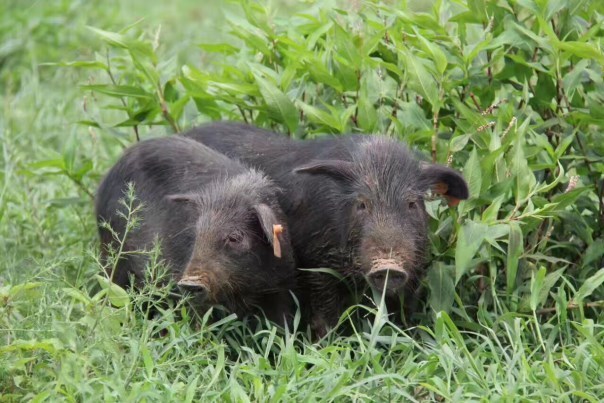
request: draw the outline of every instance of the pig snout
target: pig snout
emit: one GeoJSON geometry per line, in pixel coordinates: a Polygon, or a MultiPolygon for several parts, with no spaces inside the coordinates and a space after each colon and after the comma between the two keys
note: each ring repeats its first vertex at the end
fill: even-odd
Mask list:
{"type": "Polygon", "coordinates": [[[368,279],[371,285],[378,290],[381,291],[385,289],[388,294],[394,294],[400,291],[404,287],[408,280],[409,275],[405,270],[401,262],[396,259],[388,259],[380,258],[373,261],[372,267],[368,275],[368,279]]]}
{"type": "Polygon", "coordinates": [[[183,277],[177,284],[178,288],[183,292],[190,294],[195,298],[204,300],[209,297],[210,292],[210,288],[202,278],[198,277],[183,277]]]}

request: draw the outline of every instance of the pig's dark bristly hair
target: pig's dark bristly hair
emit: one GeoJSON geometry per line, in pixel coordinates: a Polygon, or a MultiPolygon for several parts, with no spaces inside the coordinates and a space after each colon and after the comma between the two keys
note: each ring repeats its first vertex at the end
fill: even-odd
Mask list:
{"type": "Polygon", "coordinates": [[[356,177],[365,178],[375,182],[366,184],[373,187],[373,192],[380,195],[397,197],[411,192],[413,196],[421,196],[421,189],[417,189],[417,177],[420,173],[419,164],[407,147],[396,141],[387,137],[379,136],[370,136],[359,144],[357,148],[351,152],[356,177]]]}

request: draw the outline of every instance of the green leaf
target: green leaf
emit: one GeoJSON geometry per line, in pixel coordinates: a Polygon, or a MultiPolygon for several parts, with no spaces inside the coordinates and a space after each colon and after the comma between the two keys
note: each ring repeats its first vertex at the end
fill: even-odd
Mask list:
{"type": "Polygon", "coordinates": [[[347,65],[354,69],[359,68],[362,62],[362,55],[360,54],[353,41],[353,38],[350,31],[344,29],[337,24],[335,24],[334,33],[335,33],[334,37],[335,45],[336,49],[341,56],[347,61],[347,65]]]}
{"type": "Polygon", "coordinates": [[[470,268],[470,264],[476,253],[482,244],[488,232],[488,225],[482,223],[471,221],[470,220],[463,224],[459,233],[459,238],[457,242],[455,253],[455,284],[457,284],[461,278],[470,268]]]}
{"type": "Polygon", "coordinates": [[[59,158],[57,159],[53,159],[40,161],[29,164],[28,167],[29,168],[34,170],[42,168],[54,168],[58,170],[59,171],[66,171],[66,169],[65,162],[63,158],[59,158]]]}
{"type": "Polygon", "coordinates": [[[142,357],[144,367],[147,378],[152,378],[153,374],[153,370],[155,366],[154,361],[149,350],[146,345],[145,346],[144,344],[140,346],[139,352],[142,357]]]}
{"type": "Polygon", "coordinates": [[[85,293],[84,293],[77,289],[73,288],[63,288],[63,292],[68,296],[77,301],[85,305],[88,305],[92,303],[92,299],[85,293]]]}
{"type": "Polygon", "coordinates": [[[480,220],[485,223],[491,223],[497,220],[498,215],[500,210],[503,203],[507,198],[506,195],[501,195],[492,200],[490,204],[484,211],[480,220]]]}
{"type": "Polygon", "coordinates": [[[468,142],[471,137],[471,132],[470,134],[466,134],[453,137],[450,141],[449,145],[449,149],[451,153],[455,153],[460,151],[464,149],[468,142]]]}
{"type": "Polygon", "coordinates": [[[114,46],[126,49],[128,49],[131,45],[132,40],[126,36],[118,33],[102,30],[91,26],[87,26],[87,28],[96,34],[106,42],[111,45],[114,46]]]}
{"type": "Polygon", "coordinates": [[[341,82],[328,70],[323,61],[316,57],[311,58],[306,58],[302,60],[302,65],[309,73],[313,81],[317,83],[321,83],[329,86],[333,88],[339,92],[343,92],[343,86],[341,82]]]}
{"type": "Polygon", "coordinates": [[[514,147],[513,156],[511,164],[511,172],[515,173],[516,191],[516,203],[520,204],[524,203],[536,184],[536,180],[534,175],[528,164],[524,151],[524,141],[518,139],[514,147]]]}
{"type": "Polygon", "coordinates": [[[445,54],[438,45],[430,41],[420,34],[418,33],[417,29],[414,28],[416,35],[420,40],[420,43],[424,51],[429,54],[436,67],[436,71],[442,76],[446,70],[447,66],[447,59],[445,54]]]}
{"type": "Polygon", "coordinates": [[[523,248],[524,244],[523,239],[523,234],[519,224],[517,222],[511,221],[509,224],[509,236],[506,263],[506,275],[507,291],[510,296],[515,288],[519,259],[523,252],[523,248]]]}
{"type": "Polygon", "coordinates": [[[601,238],[594,240],[594,241],[586,250],[583,256],[582,265],[586,267],[599,259],[604,255],[604,239],[601,238]]]}
{"type": "Polygon", "coordinates": [[[482,182],[482,172],[478,155],[476,148],[474,148],[470,154],[470,156],[464,167],[463,173],[465,178],[468,182],[470,193],[470,197],[473,198],[478,197],[480,194],[482,182]]]}
{"type": "Polygon", "coordinates": [[[560,50],[563,50],[572,54],[580,59],[591,59],[596,60],[599,64],[604,64],[604,53],[597,47],[590,43],[581,42],[575,41],[557,41],[554,46],[560,50]]]}
{"type": "Polygon", "coordinates": [[[536,189],[536,193],[543,193],[548,192],[556,187],[561,181],[565,174],[562,164],[558,162],[559,173],[556,178],[552,182],[548,184],[544,184],[544,185],[536,189]]]}
{"type": "Polygon", "coordinates": [[[269,116],[279,122],[285,124],[292,133],[297,130],[299,122],[298,112],[293,102],[280,90],[272,83],[268,80],[261,77],[259,74],[255,73],[254,76],[259,86],[260,91],[269,109],[269,116]]]}
{"type": "Polygon", "coordinates": [[[366,96],[360,96],[358,103],[358,122],[360,127],[362,131],[366,133],[373,133],[377,124],[378,118],[376,109],[366,96]]]}
{"type": "Polygon", "coordinates": [[[581,304],[584,299],[588,297],[604,283],[604,268],[600,268],[592,277],[586,279],[575,295],[574,299],[576,303],[581,304]]]}
{"type": "Polygon", "coordinates": [[[138,87],[126,85],[111,85],[107,84],[103,85],[98,84],[96,85],[81,85],[82,89],[100,93],[110,96],[119,98],[123,97],[127,97],[145,99],[153,99],[153,95],[138,87]]]}
{"type": "Polygon", "coordinates": [[[71,62],[45,63],[40,64],[42,65],[55,66],[65,67],[84,68],[100,69],[103,70],[108,70],[108,66],[104,63],[97,61],[73,61],[71,62]]]}
{"type": "MultiPolygon", "coordinates": [[[[40,288],[42,288],[43,284],[42,282],[27,282],[12,286],[8,289],[7,296],[14,302],[20,300],[26,301],[28,300],[32,300],[39,297],[42,294],[40,288]]],[[[2,302],[7,303],[6,299],[2,302]]],[[[0,296],[5,297],[1,293],[0,296]]]]}
{"type": "Polygon", "coordinates": [[[533,312],[537,309],[544,283],[546,272],[545,267],[541,267],[536,273],[534,271],[531,280],[531,284],[530,307],[533,312]]]}
{"type": "Polygon", "coordinates": [[[430,102],[433,112],[441,108],[441,102],[439,96],[439,89],[438,84],[434,76],[429,73],[429,69],[424,65],[428,63],[425,59],[421,59],[410,52],[407,51],[403,53],[409,77],[409,86],[430,102]]]}
{"type": "Polygon", "coordinates": [[[103,276],[99,275],[95,275],[96,279],[103,290],[105,291],[110,303],[116,307],[123,307],[128,304],[130,299],[128,293],[122,288],[116,284],[110,282],[110,280],[103,276]]]}
{"type": "Polygon", "coordinates": [[[430,268],[427,275],[427,283],[430,289],[430,295],[429,302],[432,309],[436,312],[444,311],[446,312],[450,312],[454,302],[455,297],[454,268],[445,266],[441,263],[437,263],[430,268]]]}
{"type": "Polygon", "coordinates": [[[237,53],[241,50],[240,49],[230,44],[224,43],[220,43],[216,44],[203,44],[197,45],[203,50],[209,52],[216,53],[220,53],[225,55],[229,55],[237,53]]]}
{"type": "Polygon", "coordinates": [[[538,294],[536,298],[536,308],[544,305],[547,299],[552,288],[558,281],[561,277],[565,270],[564,268],[555,271],[547,274],[543,280],[538,294]]]}
{"type": "Polygon", "coordinates": [[[298,105],[302,109],[304,113],[311,121],[325,125],[334,129],[338,132],[343,132],[344,128],[341,123],[339,118],[334,116],[327,112],[319,109],[315,107],[299,101],[298,105]]]}

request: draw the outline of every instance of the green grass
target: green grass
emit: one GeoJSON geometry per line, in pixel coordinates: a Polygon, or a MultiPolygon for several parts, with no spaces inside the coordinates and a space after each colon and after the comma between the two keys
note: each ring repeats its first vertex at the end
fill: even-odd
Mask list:
{"type": "MultiPolygon", "coordinates": [[[[98,241],[90,194],[133,135],[131,127],[112,127],[124,119],[124,111],[103,108],[113,104],[99,93],[81,90],[81,84],[109,82],[104,72],[45,64],[104,58],[108,48],[86,25],[115,32],[145,17],[137,26],[151,42],[161,24],[157,54],[167,79],[177,74],[183,64],[220,72],[220,55],[207,56],[196,45],[229,39],[220,1],[179,0],[175,2],[125,1],[8,0],[0,5],[0,162],[0,401],[204,401],[210,399],[235,401],[306,400],[595,401],[604,399],[604,324],[601,261],[602,229],[597,227],[597,193],[603,165],[599,150],[602,125],[597,109],[580,109],[571,115],[541,113],[536,103],[529,113],[517,104],[502,105],[493,132],[501,134],[514,116],[538,133],[560,121],[580,129],[590,167],[588,171],[577,143],[551,162],[538,136],[529,137],[523,155],[514,136],[508,152],[528,160],[533,171],[541,173],[560,162],[568,172],[580,178],[580,193],[565,205],[533,217],[509,192],[501,210],[520,211],[529,218],[487,220],[488,208],[501,188],[479,186],[475,204],[459,207],[465,224],[451,224],[458,216],[433,206],[437,261],[429,278],[432,294],[422,326],[404,330],[386,322],[381,307],[374,321],[356,321],[351,337],[333,335],[313,345],[302,328],[296,333],[272,327],[253,330],[230,316],[214,324],[201,317],[193,321],[185,304],[162,310],[162,315],[148,319],[141,311],[144,303],[164,298],[164,290],[153,285],[120,301],[120,290],[108,289],[97,259],[98,241]],[[466,241],[481,231],[482,219],[490,228],[519,221],[523,227],[501,243],[495,235],[472,250],[475,257],[456,250],[454,233],[466,241]],[[509,253],[522,262],[511,285],[502,267],[510,267],[509,253]],[[454,290],[450,300],[435,292],[444,283],[454,290]],[[83,120],[96,120],[100,127],[75,124],[83,120]],[[454,256],[467,261],[467,267],[456,267],[454,256]],[[434,273],[448,273],[441,284],[434,273]],[[439,306],[446,310],[436,313],[431,309],[439,306]]],[[[401,121],[389,129],[416,143],[424,152],[430,153],[431,120],[426,134],[421,121],[401,121]]],[[[458,131],[474,130],[484,122],[462,108],[463,117],[443,118],[443,125],[458,124],[458,131]]],[[[111,56],[124,83],[135,82],[131,62],[109,46],[111,56]]],[[[233,105],[221,98],[222,117],[237,117],[236,101],[254,110],[250,97],[232,96],[233,105]]],[[[184,128],[210,118],[189,105],[177,122],[184,128]]],[[[256,120],[287,130],[287,117],[261,114],[268,101],[261,102],[256,120]]],[[[538,208],[564,194],[566,183],[552,190],[559,193],[534,194],[529,198],[538,208]]],[[[170,134],[168,125],[140,125],[141,137],[170,134]]],[[[478,147],[487,140],[474,138],[458,151],[472,161],[472,152],[488,153],[478,147]]],[[[601,81],[575,93],[600,102],[601,81]]],[[[304,126],[315,131],[338,131],[311,116],[304,126]]],[[[410,107],[401,117],[431,116],[431,111],[410,107]]],[[[290,15],[293,2],[279,2],[281,19],[290,15]]],[[[589,42],[602,48],[602,26],[589,42]]],[[[552,176],[538,176],[539,182],[550,183],[558,171],[551,170],[552,176]]],[[[475,89],[487,107],[495,100],[475,89]]],[[[465,174],[478,171],[467,162],[465,174]]],[[[560,56],[559,69],[570,59],[560,56]]],[[[525,169],[510,158],[510,166],[525,169]]],[[[584,49],[583,58],[596,57],[584,49]]],[[[316,95],[309,89],[306,103],[316,95]]],[[[508,92],[510,100],[521,92],[508,92]]],[[[543,56],[546,67],[551,58],[543,56]]],[[[236,14],[236,5],[227,6],[236,14]]]]}

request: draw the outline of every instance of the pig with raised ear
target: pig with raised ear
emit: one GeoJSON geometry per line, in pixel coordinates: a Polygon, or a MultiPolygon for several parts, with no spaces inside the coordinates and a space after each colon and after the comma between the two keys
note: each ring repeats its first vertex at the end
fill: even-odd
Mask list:
{"type": "Polygon", "coordinates": [[[459,173],[447,167],[422,163],[402,142],[383,136],[361,135],[327,136],[312,140],[296,140],[248,125],[220,122],[195,128],[185,135],[229,156],[236,158],[262,170],[281,187],[280,203],[288,219],[298,268],[332,268],[340,276],[304,271],[299,280],[301,304],[316,335],[320,337],[337,322],[340,316],[355,300],[354,290],[362,291],[366,283],[391,297],[413,296],[419,288],[419,279],[424,275],[427,259],[428,235],[428,218],[424,204],[424,196],[431,191],[446,197],[452,206],[469,196],[466,182],[459,173]]]}
{"type": "Polygon", "coordinates": [[[263,312],[271,320],[281,323],[292,318],[295,307],[290,291],[295,287],[295,266],[286,220],[278,202],[279,188],[263,174],[223,155],[199,143],[180,136],[143,141],[129,148],[104,179],[97,192],[96,208],[103,253],[105,260],[111,246],[117,249],[117,240],[100,224],[106,221],[121,240],[126,231],[125,208],[121,203],[129,183],[133,183],[137,205],[142,204],[140,224],[126,235],[122,257],[118,262],[115,272],[107,274],[120,286],[139,286],[144,282],[149,258],[133,252],[151,248],[156,239],[160,242],[161,254],[181,292],[191,294],[194,305],[201,310],[217,304],[242,317],[263,312]]]}
{"type": "MultiPolygon", "coordinates": [[[[362,280],[389,297],[395,297],[401,294],[414,295],[419,287],[419,280],[424,276],[428,255],[428,217],[424,204],[424,196],[430,192],[444,196],[450,205],[454,206],[469,196],[467,184],[459,173],[447,167],[421,163],[402,143],[385,137],[373,136],[348,136],[339,141],[339,151],[346,150],[347,157],[317,159],[293,169],[295,174],[306,176],[304,183],[311,187],[316,181],[331,180],[335,186],[327,190],[318,203],[331,206],[324,214],[331,216],[330,223],[323,228],[335,240],[329,250],[322,249],[323,257],[340,253],[338,260],[330,258],[333,266],[338,262],[342,265],[338,271],[351,283],[362,290],[362,280]]],[[[346,293],[333,277],[315,275],[311,282],[312,325],[319,334],[334,324],[347,306],[337,301],[347,301],[346,293]],[[330,304],[325,303],[333,293],[333,288],[341,290],[339,296],[330,304]]]]}

